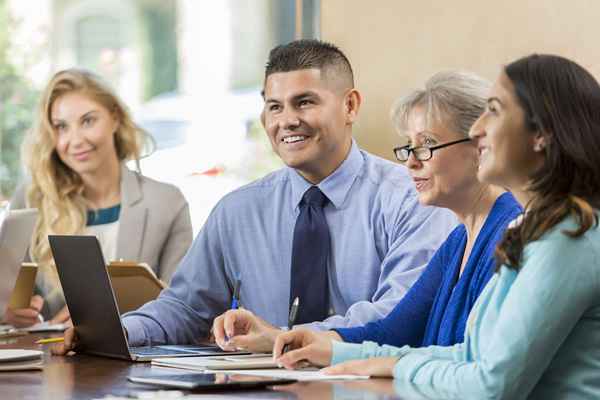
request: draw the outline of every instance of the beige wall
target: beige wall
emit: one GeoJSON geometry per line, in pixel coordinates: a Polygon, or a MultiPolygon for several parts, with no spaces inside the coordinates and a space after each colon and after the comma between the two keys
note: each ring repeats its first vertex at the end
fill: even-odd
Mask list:
{"type": "Polygon", "coordinates": [[[321,38],[339,45],[353,64],[358,88],[363,92],[364,101],[359,120],[354,130],[356,138],[363,147],[374,153],[388,158],[392,157],[391,148],[399,142],[389,121],[389,109],[396,97],[420,86],[431,74],[444,69],[467,69],[493,80],[502,64],[532,52],[551,52],[574,59],[592,72],[596,77],[600,77],[600,0],[507,0],[493,2],[474,0],[435,1],[431,0],[321,0],[321,38]]]}

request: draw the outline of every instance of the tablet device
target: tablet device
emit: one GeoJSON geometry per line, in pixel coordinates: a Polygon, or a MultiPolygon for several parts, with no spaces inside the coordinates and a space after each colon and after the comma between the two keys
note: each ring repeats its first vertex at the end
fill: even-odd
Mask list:
{"type": "Polygon", "coordinates": [[[235,374],[189,373],[181,374],[162,374],[138,376],[129,376],[128,380],[132,382],[158,386],[169,388],[174,388],[192,390],[237,389],[246,389],[263,388],[267,386],[290,384],[298,381],[292,379],[288,379],[235,374]]]}
{"type": "Polygon", "coordinates": [[[0,307],[0,318],[5,311],[13,291],[22,263],[26,257],[27,251],[37,219],[37,209],[20,209],[18,210],[9,210],[0,215],[0,307]]]}
{"type": "Polygon", "coordinates": [[[17,309],[28,308],[30,304],[31,298],[33,295],[38,267],[36,263],[22,263],[17,278],[15,285],[10,298],[8,307],[11,309],[17,309]]]}

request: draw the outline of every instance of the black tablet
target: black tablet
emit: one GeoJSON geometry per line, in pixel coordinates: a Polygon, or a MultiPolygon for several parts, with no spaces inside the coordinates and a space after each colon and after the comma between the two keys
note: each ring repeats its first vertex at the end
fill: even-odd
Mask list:
{"type": "Polygon", "coordinates": [[[229,389],[249,389],[260,388],[268,386],[289,384],[297,382],[293,379],[287,379],[257,376],[253,375],[232,374],[220,373],[215,374],[209,373],[197,373],[167,374],[161,373],[157,374],[138,376],[129,376],[128,380],[132,382],[171,388],[194,390],[229,389]]]}

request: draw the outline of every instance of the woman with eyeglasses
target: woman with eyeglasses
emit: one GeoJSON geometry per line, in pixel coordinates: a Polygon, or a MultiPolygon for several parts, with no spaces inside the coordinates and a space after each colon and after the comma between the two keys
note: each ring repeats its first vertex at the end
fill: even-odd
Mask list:
{"type": "Polygon", "coordinates": [[[42,95],[35,128],[30,131],[23,146],[23,154],[32,180],[18,188],[11,202],[11,208],[35,207],[40,211],[30,247],[30,256],[38,265],[37,292],[28,308],[6,311],[4,321],[19,327],[34,325],[41,314],[55,323],[66,322],[69,316],[48,241],[48,234],[74,235],[73,234],[97,235],[106,261],[122,259],[148,263],[161,280],[168,281],[191,244],[192,228],[187,201],[177,187],[153,180],[127,168],[126,161],[139,159],[145,137],[144,132],[134,122],[126,106],[100,78],[84,70],[70,69],[56,73],[50,80],[42,95]]]}
{"type": "Polygon", "coordinates": [[[524,216],[509,227],[497,249],[498,269],[480,296],[468,318],[464,343],[448,347],[434,346],[418,349],[410,347],[380,347],[373,343],[333,345],[333,358],[336,363],[351,358],[371,358],[330,367],[326,373],[348,373],[394,377],[397,390],[403,395],[415,392],[434,398],[547,399],[600,399],[600,228],[597,220],[600,203],[600,85],[590,73],[572,61],[554,55],[532,55],[510,63],[502,71],[491,91],[485,112],[474,125],[471,132],[481,155],[478,177],[481,181],[509,188],[525,208],[524,216]]]}
{"type": "MultiPolygon", "coordinates": [[[[477,176],[479,157],[477,146],[468,136],[469,129],[485,108],[486,94],[491,86],[488,82],[472,74],[453,72],[443,72],[435,75],[426,83],[425,88],[401,98],[393,109],[392,118],[401,135],[407,139],[408,145],[393,149],[397,159],[405,164],[412,176],[422,204],[447,208],[453,211],[462,223],[449,236],[435,254],[418,280],[386,318],[358,327],[340,329],[319,333],[301,329],[280,335],[275,342],[274,355],[279,356],[284,345],[289,343],[293,350],[278,358],[279,362],[290,369],[305,361],[322,366],[332,363],[332,340],[359,344],[365,340],[396,346],[450,345],[462,342],[466,319],[474,303],[494,271],[493,251],[506,227],[522,210],[512,195],[499,187],[478,181],[477,176]]],[[[430,229],[436,229],[436,221],[430,221],[430,229]]]]}

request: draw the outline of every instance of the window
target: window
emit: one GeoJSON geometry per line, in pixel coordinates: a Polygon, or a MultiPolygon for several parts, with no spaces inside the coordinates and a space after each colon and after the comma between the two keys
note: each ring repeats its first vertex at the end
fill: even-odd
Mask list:
{"type": "Polygon", "coordinates": [[[0,0],[0,23],[10,28],[0,35],[0,191],[1,198],[8,199],[24,176],[19,160],[20,141],[31,124],[39,94],[50,76],[61,68],[78,67],[93,70],[109,82],[132,111],[138,123],[152,135],[156,144],[154,153],[141,160],[143,174],[180,186],[190,204],[194,230],[198,231],[215,203],[226,193],[279,167],[281,163],[273,153],[258,120],[262,105],[261,90],[265,63],[269,50],[277,44],[293,41],[296,31],[296,11],[300,12],[299,21],[303,37],[317,37],[319,2],[314,0],[228,0],[207,2],[192,0],[0,0]],[[41,11],[34,19],[29,12],[32,8],[41,11]]]}

